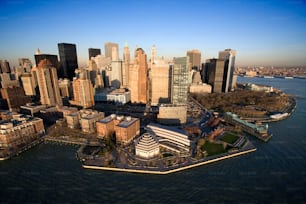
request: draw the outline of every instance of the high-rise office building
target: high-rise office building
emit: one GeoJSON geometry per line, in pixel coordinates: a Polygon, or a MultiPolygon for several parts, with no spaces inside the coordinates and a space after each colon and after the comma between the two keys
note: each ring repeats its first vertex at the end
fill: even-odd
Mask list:
{"type": "Polygon", "coordinates": [[[62,98],[66,97],[71,98],[73,94],[72,89],[71,81],[69,79],[65,78],[66,79],[60,79],[58,80],[59,84],[60,94],[62,98]]]}
{"type": "Polygon", "coordinates": [[[19,81],[18,76],[17,74],[7,73],[1,73],[0,76],[0,87],[3,88],[7,88],[11,86],[19,87],[20,85],[19,81]]]}
{"type": "Polygon", "coordinates": [[[173,66],[172,67],[172,89],[171,94],[172,94],[171,98],[172,104],[186,104],[187,102],[187,98],[189,74],[189,58],[188,56],[186,57],[182,57],[174,58],[173,62],[174,62],[173,66]]]}
{"type": "Polygon", "coordinates": [[[191,64],[190,70],[191,69],[200,70],[201,66],[201,52],[198,50],[191,50],[187,51],[187,56],[189,57],[189,61],[191,64]]]}
{"type": "Polygon", "coordinates": [[[57,73],[56,68],[52,66],[51,62],[48,60],[41,60],[36,68],[35,72],[37,76],[37,80],[40,94],[40,98],[41,104],[45,104],[51,106],[60,105],[61,107],[62,103],[62,100],[60,96],[57,73]]]}
{"type": "Polygon", "coordinates": [[[35,61],[37,67],[38,65],[39,64],[41,60],[48,60],[51,64],[51,65],[57,69],[57,73],[59,74],[59,69],[60,65],[59,67],[58,57],[57,55],[47,54],[36,54],[34,55],[35,61]]]}
{"type": "Polygon", "coordinates": [[[111,66],[111,74],[110,79],[111,77],[110,84],[111,86],[115,88],[120,88],[122,84],[122,71],[124,67],[124,65],[123,61],[119,60],[115,60],[117,61],[112,61],[111,66]]]}
{"type": "Polygon", "coordinates": [[[130,61],[130,51],[129,47],[127,43],[125,43],[124,47],[124,51],[123,58],[124,62],[125,62],[129,63],[130,61]]]}
{"type": "Polygon", "coordinates": [[[154,44],[151,49],[151,53],[150,66],[151,67],[155,64],[156,56],[156,47],[154,44]]]}
{"type": "Polygon", "coordinates": [[[107,42],[107,44],[106,42],[104,46],[105,48],[105,57],[108,57],[112,59],[113,60],[118,60],[119,58],[119,47],[117,43],[107,42]]]}
{"type": "Polygon", "coordinates": [[[148,96],[147,89],[147,71],[148,73],[147,57],[142,48],[137,48],[135,52],[135,57],[134,62],[135,63],[130,65],[129,74],[129,88],[131,92],[131,100],[132,102],[141,103],[147,103],[147,94],[148,96]]]}
{"type": "Polygon", "coordinates": [[[63,43],[59,43],[58,45],[60,61],[60,69],[59,78],[67,78],[71,80],[72,80],[75,75],[75,69],[79,68],[78,67],[77,56],[76,46],[75,44],[63,43]]]}
{"type": "MultiPolygon", "coordinates": [[[[169,68],[169,73],[171,77],[167,80],[170,85],[170,90],[169,90],[171,98],[171,104],[163,103],[159,104],[159,114],[157,115],[157,119],[160,123],[170,125],[175,125],[182,124],[186,123],[187,119],[187,104],[188,98],[189,70],[189,57],[184,57],[174,58],[173,63],[169,68]]],[[[153,100],[154,93],[154,81],[152,81],[152,98],[153,100]]],[[[161,79],[157,79],[157,83],[162,80],[162,76],[161,79]]],[[[152,72],[154,69],[154,65],[151,70],[152,72]]]]}
{"type": "Polygon", "coordinates": [[[1,88],[1,94],[3,99],[6,99],[8,106],[9,110],[12,111],[19,111],[21,106],[31,102],[31,98],[28,96],[26,96],[24,91],[22,87],[16,87],[10,86],[12,87],[5,88],[1,88]]]}
{"type": "Polygon", "coordinates": [[[80,106],[84,108],[89,108],[95,105],[94,100],[93,86],[86,72],[88,71],[86,70],[80,70],[79,68],[78,72],[80,73],[76,74],[79,76],[74,78],[72,83],[73,93],[73,100],[70,101],[71,104],[74,105],[80,106]]]}
{"type": "Polygon", "coordinates": [[[89,55],[89,59],[90,61],[91,57],[96,57],[97,55],[101,55],[101,49],[95,48],[90,48],[88,49],[89,55]]]}
{"type": "Polygon", "coordinates": [[[21,75],[21,77],[22,85],[26,95],[28,96],[32,96],[36,95],[35,87],[37,86],[37,85],[36,81],[32,73],[25,73],[21,75]]]}
{"type": "Polygon", "coordinates": [[[223,92],[222,89],[223,85],[224,67],[224,60],[218,59],[209,59],[205,64],[205,74],[207,81],[204,82],[207,83],[211,85],[212,87],[212,92],[215,93],[219,93],[223,92]]]}
{"type": "Polygon", "coordinates": [[[19,58],[18,60],[19,64],[19,68],[21,72],[22,73],[26,72],[29,73],[31,72],[32,64],[32,62],[27,58],[19,58]]]}
{"type": "Polygon", "coordinates": [[[232,90],[233,78],[235,66],[235,63],[236,51],[231,49],[225,49],[224,51],[220,51],[219,54],[219,59],[224,60],[224,70],[223,83],[222,90],[223,92],[227,92],[232,90]]]}
{"type": "Polygon", "coordinates": [[[130,51],[129,47],[127,43],[125,43],[124,50],[123,58],[122,75],[122,87],[128,87],[129,81],[128,83],[129,79],[129,72],[130,56],[130,51]]]}
{"type": "Polygon", "coordinates": [[[171,81],[172,75],[171,68],[168,63],[163,63],[165,64],[153,64],[150,71],[151,93],[151,104],[153,105],[157,105],[163,103],[170,103],[171,101],[171,81]]]}
{"type": "Polygon", "coordinates": [[[11,73],[11,69],[8,61],[6,60],[0,60],[0,73],[11,73]]]}

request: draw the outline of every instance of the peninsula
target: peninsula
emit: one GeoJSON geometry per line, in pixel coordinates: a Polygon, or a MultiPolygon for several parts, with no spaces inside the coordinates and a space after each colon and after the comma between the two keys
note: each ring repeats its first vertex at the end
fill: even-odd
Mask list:
{"type": "MultiPolygon", "coordinates": [[[[268,126],[260,123],[279,120],[289,116],[294,110],[296,105],[295,98],[269,87],[270,92],[264,91],[268,88],[262,85],[260,90],[248,90],[249,85],[239,85],[240,89],[222,96],[217,94],[203,97],[199,95],[192,95],[188,97],[187,114],[187,123],[179,126],[168,126],[159,124],[158,115],[154,108],[149,109],[143,109],[138,105],[123,105],[119,107],[115,104],[108,104],[107,108],[113,106],[117,108],[117,114],[111,114],[105,117],[103,112],[87,109],[82,111],[72,107],[57,108],[56,112],[62,117],[55,117],[54,109],[45,111],[45,121],[57,120],[53,125],[49,126],[45,135],[41,119],[29,117],[24,119],[19,113],[19,121],[30,121],[34,128],[40,127],[39,131],[40,137],[36,132],[30,143],[20,143],[20,149],[1,149],[2,159],[7,159],[27,149],[40,142],[64,143],[80,145],[77,156],[84,168],[140,173],[161,174],[167,174],[187,169],[256,151],[254,145],[248,140],[246,133],[266,142],[271,138],[272,134],[268,132],[268,126]],[[237,110],[238,103],[234,102],[237,95],[240,96],[240,117],[225,111],[232,110],[237,110]],[[260,102],[270,100],[270,105],[259,108],[260,102]],[[129,116],[122,116],[119,111],[124,113],[133,109],[129,116]],[[205,102],[204,98],[208,101],[213,101],[214,108],[205,102]],[[232,106],[222,105],[229,100],[232,106]],[[284,117],[275,117],[276,114],[286,114],[284,117]],[[203,107],[202,104],[211,109],[210,111],[203,107]],[[259,95],[264,96],[258,99],[259,95]]],[[[7,120],[0,127],[8,130],[11,121],[7,120]]],[[[97,104],[96,109],[103,107],[97,104]]],[[[18,126],[18,122],[11,122],[14,124],[18,126]]]]}
{"type": "MultiPolygon", "coordinates": [[[[80,138],[80,132],[70,131],[68,127],[64,127],[61,122],[48,129],[48,135],[44,140],[51,142],[66,142],[74,144],[82,144],[80,148],[77,152],[77,157],[81,161],[84,168],[138,173],[161,174],[167,174],[203,165],[256,151],[255,147],[247,138],[246,133],[266,142],[271,138],[272,134],[267,132],[268,128],[267,125],[259,126],[258,121],[269,122],[279,120],[284,118],[276,118],[267,120],[267,116],[255,118],[257,123],[250,122],[250,117],[244,123],[242,119],[238,120],[241,123],[233,123],[228,117],[234,115],[220,111],[209,111],[193,98],[189,96],[188,105],[188,123],[182,126],[164,126],[145,119],[152,113],[148,113],[140,120],[150,122],[146,124],[141,124],[144,128],[139,130],[140,135],[127,142],[117,137],[115,128],[108,132],[109,137],[93,137],[83,132],[83,138],[80,138]],[[251,124],[247,128],[243,128],[245,124],[251,124]],[[259,133],[254,131],[259,129],[259,133]]],[[[132,123],[132,117],[122,117],[112,114],[100,121],[104,127],[101,127],[97,122],[97,136],[101,131],[105,135],[108,130],[104,129],[112,123],[117,124],[121,122],[132,123]]],[[[281,107],[284,110],[289,111],[287,117],[294,111],[296,103],[294,97],[288,96],[278,90],[271,95],[279,95],[288,99],[288,103],[281,107]]],[[[258,93],[255,91],[249,91],[248,96],[256,97],[258,93]]],[[[238,93],[232,92],[232,96],[238,93]]]]}

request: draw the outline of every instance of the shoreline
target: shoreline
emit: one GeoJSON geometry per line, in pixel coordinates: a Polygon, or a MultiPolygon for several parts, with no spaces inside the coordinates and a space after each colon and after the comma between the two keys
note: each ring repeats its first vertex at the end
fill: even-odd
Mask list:
{"type": "Polygon", "coordinates": [[[129,168],[109,167],[99,166],[82,164],[82,167],[86,169],[99,170],[109,171],[120,172],[137,173],[146,174],[165,175],[178,172],[197,167],[216,162],[235,157],[247,154],[253,152],[257,150],[253,145],[252,148],[250,148],[234,153],[227,154],[227,155],[203,161],[199,161],[195,163],[177,168],[166,170],[165,171],[151,170],[149,168],[145,169],[135,169],[129,168]]]}
{"type": "Polygon", "coordinates": [[[245,118],[244,120],[248,121],[249,120],[255,119],[258,122],[266,123],[277,122],[287,119],[294,113],[292,112],[295,112],[297,106],[297,102],[295,97],[290,95],[291,96],[287,96],[291,98],[290,110],[287,112],[285,112],[289,114],[287,116],[275,119],[271,118],[255,118],[249,119],[251,118],[245,118]]]}
{"type": "MultiPolygon", "coordinates": [[[[121,168],[117,167],[108,167],[91,165],[87,165],[83,163],[82,166],[85,169],[101,170],[108,171],[118,172],[139,173],[146,174],[165,175],[178,172],[197,167],[216,162],[247,154],[253,152],[255,152],[257,149],[250,143],[252,146],[240,151],[233,153],[227,153],[226,155],[222,156],[215,155],[214,158],[208,159],[203,161],[200,160],[194,163],[184,166],[172,168],[170,167],[169,169],[158,171],[160,170],[150,170],[150,166],[146,169],[121,168]]],[[[42,138],[41,138],[37,141],[34,142],[30,144],[25,148],[21,151],[18,151],[18,153],[13,154],[7,157],[1,157],[0,160],[1,161],[7,160],[21,153],[34,147],[43,142],[60,143],[68,145],[86,145],[84,144],[76,143],[72,141],[62,140],[57,139],[55,140],[51,139],[46,136],[42,138]]]]}
{"type": "Polygon", "coordinates": [[[26,151],[31,149],[32,148],[45,141],[43,137],[39,138],[35,140],[23,147],[19,150],[15,152],[10,152],[10,154],[5,157],[0,157],[0,161],[4,161],[16,156],[17,156],[22,153],[26,151]]]}

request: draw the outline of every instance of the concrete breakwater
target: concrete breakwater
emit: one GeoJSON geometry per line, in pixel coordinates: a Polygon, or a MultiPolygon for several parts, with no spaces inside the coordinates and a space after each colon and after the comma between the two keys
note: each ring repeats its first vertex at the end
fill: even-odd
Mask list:
{"type": "Polygon", "coordinates": [[[174,169],[167,170],[163,171],[154,170],[140,169],[131,169],[125,168],[127,169],[112,167],[107,167],[90,165],[86,165],[82,164],[83,168],[90,169],[100,170],[113,171],[123,172],[136,173],[149,174],[153,174],[164,175],[181,171],[185,170],[204,165],[231,158],[250,153],[256,151],[256,148],[250,148],[252,149],[245,150],[235,153],[230,154],[220,157],[204,161],[202,161],[192,164],[174,169]]]}

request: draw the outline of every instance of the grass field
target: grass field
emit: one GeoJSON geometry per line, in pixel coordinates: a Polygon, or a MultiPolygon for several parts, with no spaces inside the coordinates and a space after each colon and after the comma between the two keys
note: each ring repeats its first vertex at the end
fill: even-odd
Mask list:
{"type": "Polygon", "coordinates": [[[240,137],[232,133],[227,133],[229,132],[225,133],[221,139],[220,140],[225,142],[229,144],[234,144],[239,138],[240,137]]]}
{"type": "Polygon", "coordinates": [[[208,155],[209,156],[225,153],[226,151],[223,146],[222,144],[218,144],[212,143],[208,141],[206,141],[204,145],[202,145],[201,149],[202,151],[206,150],[208,155]]]}

